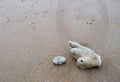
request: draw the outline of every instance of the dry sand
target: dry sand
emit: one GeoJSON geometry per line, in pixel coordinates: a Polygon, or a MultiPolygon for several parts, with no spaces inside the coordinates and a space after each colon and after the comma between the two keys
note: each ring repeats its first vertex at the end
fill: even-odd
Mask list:
{"type": "Polygon", "coordinates": [[[0,82],[120,82],[120,0],[0,0],[0,82]],[[69,52],[70,46],[69,48],[68,41],[70,40],[77,41],[85,46],[89,47],[102,56],[103,64],[100,68],[96,68],[87,70],[82,70],[77,67],[75,62],[72,58],[69,52]],[[52,64],[52,59],[58,55],[66,56],[67,60],[66,64],[60,66],[56,66],[52,64]]]}

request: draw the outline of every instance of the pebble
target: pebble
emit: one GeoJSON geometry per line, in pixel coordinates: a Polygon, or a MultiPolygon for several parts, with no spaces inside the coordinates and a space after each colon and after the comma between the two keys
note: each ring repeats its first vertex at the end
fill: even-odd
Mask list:
{"type": "Polygon", "coordinates": [[[64,64],[66,62],[66,58],[63,56],[58,56],[54,58],[53,61],[54,64],[59,65],[64,64]]]}

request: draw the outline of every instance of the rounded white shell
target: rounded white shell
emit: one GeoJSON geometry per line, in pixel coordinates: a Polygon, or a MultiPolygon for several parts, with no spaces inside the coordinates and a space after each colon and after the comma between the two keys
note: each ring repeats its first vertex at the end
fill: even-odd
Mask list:
{"type": "Polygon", "coordinates": [[[60,65],[66,62],[66,58],[63,56],[58,56],[53,59],[53,63],[57,65],[60,65]]]}

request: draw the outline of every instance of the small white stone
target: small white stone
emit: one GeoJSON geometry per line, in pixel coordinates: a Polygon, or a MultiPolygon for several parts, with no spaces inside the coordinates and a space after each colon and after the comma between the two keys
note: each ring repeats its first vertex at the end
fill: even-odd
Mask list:
{"type": "Polygon", "coordinates": [[[57,65],[60,65],[66,62],[66,58],[63,56],[58,56],[53,59],[53,63],[57,65]]]}

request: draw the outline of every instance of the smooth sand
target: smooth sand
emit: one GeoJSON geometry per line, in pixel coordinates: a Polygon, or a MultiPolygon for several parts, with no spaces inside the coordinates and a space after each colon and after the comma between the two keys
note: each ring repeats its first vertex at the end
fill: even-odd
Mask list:
{"type": "Polygon", "coordinates": [[[0,0],[0,82],[120,82],[120,0],[57,0],[0,0]],[[94,51],[102,56],[103,64],[100,68],[96,68],[87,70],[82,70],[77,67],[76,63],[69,53],[70,48],[68,44],[69,39],[80,43],[94,50],[94,51]],[[60,66],[56,66],[52,64],[52,59],[59,55],[66,56],[67,60],[66,64],[60,66]]]}

